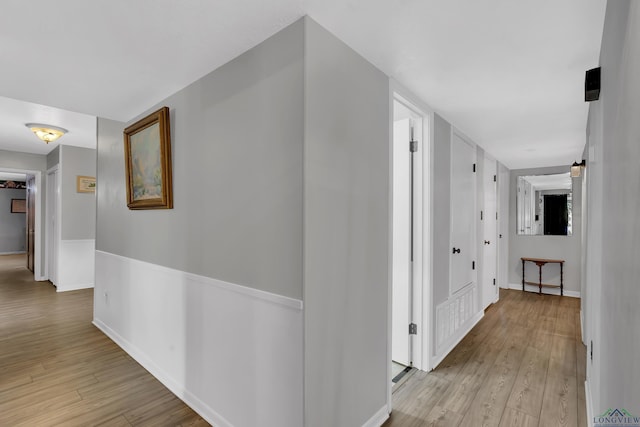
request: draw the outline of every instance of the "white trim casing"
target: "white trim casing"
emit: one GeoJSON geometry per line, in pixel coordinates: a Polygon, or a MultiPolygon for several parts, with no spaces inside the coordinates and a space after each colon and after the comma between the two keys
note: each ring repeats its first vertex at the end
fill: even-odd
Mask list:
{"type": "MultiPolygon", "coordinates": [[[[416,270],[420,272],[420,277],[414,281],[414,287],[418,288],[414,295],[414,321],[418,326],[418,335],[415,340],[413,359],[415,367],[424,371],[430,371],[433,367],[431,363],[431,336],[433,328],[431,324],[432,314],[432,257],[433,243],[431,238],[433,226],[432,205],[433,183],[433,151],[434,129],[434,110],[429,105],[418,99],[408,90],[396,81],[390,78],[390,121],[393,122],[393,101],[397,100],[411,110],[422,117],[423,121],[422,147],[417,152],[421,153],[422,167],[422,196],[420,201],[421,205],[422,232],[420,245],[421,255],[421,264],[416,270]]],[[[391,357],[389,348],[389,384],[391,384],[391,357]]],[[[392,139],[391,125],[390,136],[390,150],[392,139]]],[[[388,306],[391,311],[391,299],[388,306]]],[[[391,399],[391,387],[388,394],[391,399]]],[[[393,209],[390,205],[390,215],[393,209]]],[[[389,334],[389,343],[392,338],[389,334]]]]}
{"type": "Polygon", "coordinates": [[[291,427],[303,425],[303,306],[302,301],[101,251],[95,251],[94,323],[175,394],[214,426],[254,425],[291,427]]]}
{"type": "Polygon", "coordinates": [[[47,190],[43,186],[42,172],[38,170],[20,169],[9,168],[1,167],[2,171],[17,173],[23,173],[35,176],[36,188],[35,201],[36,205],[35,222],[34,233],[35,231],[34,246],[34,281],[42,281],[47,280],[46,272],[42,269],[42,263],[43,259],[42,254],[42,244],[43,240],[42,235],[45,231],[42,227],[42,211],[45,207],[42,202],[42,193],[47,190]]]}

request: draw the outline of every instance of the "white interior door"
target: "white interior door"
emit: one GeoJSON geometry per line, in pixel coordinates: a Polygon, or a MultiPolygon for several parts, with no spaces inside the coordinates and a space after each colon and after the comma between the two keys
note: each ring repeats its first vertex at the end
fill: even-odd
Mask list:
{"type": "Polygon", "coordinates": [[[411,223],[411,154],[409,148],[409,142],[411,138],[411,119],[403,119],[394,122],[393,145],[393,212],[392,251],[393,255],[392,276],[392,360],[407,366],[411,363],[411,356],[409,326],[411,319],[411,223]]]}
{"type": "Polygon", "coordinates": [[[474,249],[476,228],[475,202],[476,191],[474,167],[476,155],[476,149],[455,132],[453,132],[451,142],[451,237],[450,260],[450,293],[454,293],[474,282],[475,273],[474,269],[475,253],[474,249]]]}
{"type": "Polygon", "coordinates": [[[482,225],[483,227],[483,241],[481,246],[483,251],[482,286],[482,293],[483,309],[487,307],[497,299],[497,288],[496,284],[497,264],[497,189],[496,185],[497,177],[497,165],[495,159],[485,154],[483,172],[484,208],[482,225]]]}
{"type": "Polygon", "coordinates": [[[47,221],[46,225],[47,245],[47,263],[48,279],[55,285],[57,282],[58,238],[59,237],[58,230],[58,170],[56,169],[47,174],[47,221]]]}

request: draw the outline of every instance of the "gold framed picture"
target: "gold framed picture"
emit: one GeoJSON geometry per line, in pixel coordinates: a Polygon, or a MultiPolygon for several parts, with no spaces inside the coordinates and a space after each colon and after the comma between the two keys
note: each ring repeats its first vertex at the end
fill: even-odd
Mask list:
{"type": "Polygon", "coordinates": [[[173,209],[172,190],[172,179],[169,107],[164,107],[128,127],[124,131],[125,162],[126,170],[127,198],[127,205],[131,210],[150,209],[173,209]]]}
{"type": "Polygon", "coordinates": [[[95,193],[96,185],[96,178],[89,176],[77,176],[76,182],[77,186],[77,193],[95,193]]]}
{"type": "Polygon", "coordinates": [[[26,213],[26,199],[11,199],[11,213],[26,213]]]}

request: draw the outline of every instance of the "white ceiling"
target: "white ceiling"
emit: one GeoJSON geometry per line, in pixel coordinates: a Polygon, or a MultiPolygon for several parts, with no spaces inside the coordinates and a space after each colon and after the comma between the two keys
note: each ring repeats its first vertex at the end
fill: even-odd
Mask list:
{"type": "Polygon", "coordinates": [[[530,183],[535,189],[540,191],[544,190],[565,189],[572,189],[572,179],[570,176],[570,172],[560,174],[537,175],[529,176],[522,176],[522,178],[530,183]]]}
{"type": "MultiPolygon", "coordinates": [[[[233,58],[301,17],[306,13],[416,95],[510,168],[538,167],[572,163],[582,156],[588,106],[583,100],[584,71],[597,66],[604,18],[605,0],[403,0],[183,0],[113,0],[106,2],[88,2],[80,0],[11,0],[3,3],[0,19],[0,55],[3,64],[0,95],[90,115],[128,121],[146,109],[233,58]]],[[[90,130],[70,117],[67,123],[53,115],[50,124],[71,130],[60,142],[73,144],[72,135],[95,135],[95,120],[90,130]]],[[[0,133],[0,148],[24,151],[18,143],[17,128],[11,134],[0,133]]],[[[11,120],[20,126],[34,119],[13,115],[0,105],[0,130],[11,120]]]]}

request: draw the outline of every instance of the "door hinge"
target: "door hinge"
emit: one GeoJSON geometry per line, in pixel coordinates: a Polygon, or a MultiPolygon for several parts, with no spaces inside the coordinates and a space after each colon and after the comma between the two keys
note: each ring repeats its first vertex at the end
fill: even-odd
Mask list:
{"type": "Polygon", "coordinates": [[[590,360],[593,361],[593,342],[591,339],[590,344],[590,360]]]}
{"type": "Polygon", "coordinates": [[[497,182],[497,177],[495,174],[493,177],[493,181],[496,182],[497,182]]]}
{"type": "Polygon", "coordinates": [[[496,284],[496,280],[497,279],[493,278],[493,283],[494,287],[496,284]]]}
{"type": "Polygon", "coordinates": [[[419,151],[418,150],[418,141],[412,140],[410,142],[410,151],[411,153],[419,151]]]}
{"type": "Polygon", "coordinates": [[[475,261],[472,261],[472,270],[475,270],[475,261]]]}
{"type": "Polygon", "coordinates": [[[483,220],[483,212],[481,209],[480,214],[480,220],[483,220]]]}
{"type": "Polygon", "coordinates": [[[413,323],[410,323],[409,326],[409,334],[412,335],[417,335],[417,324],[413,323]]]}
{"type": "Polygon", "coordinates": [[[474,162],[473,167],[473,171],[475,174],[476,170],[476,165],[474,162]]]}
{"type": "Polygon", "coordinates": [[[498,219],[498,212],[497,211],[495,216],[497,221],[498,219]]]}

